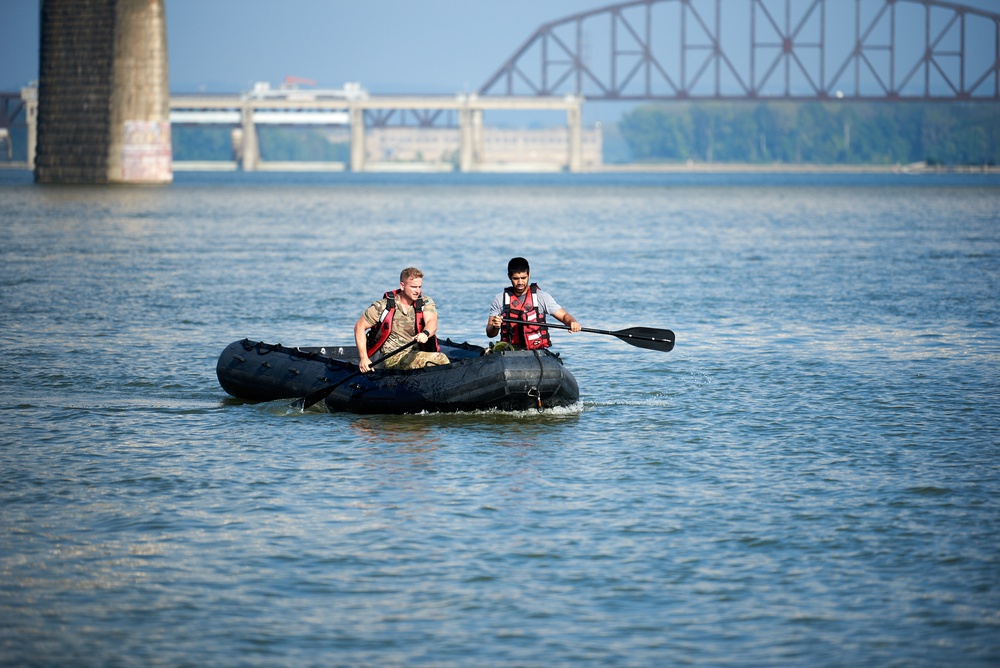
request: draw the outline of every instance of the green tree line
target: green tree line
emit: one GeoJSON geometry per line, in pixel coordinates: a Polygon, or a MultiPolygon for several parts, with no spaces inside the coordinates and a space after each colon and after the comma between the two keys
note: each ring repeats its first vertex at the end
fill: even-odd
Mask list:
{"type": "Polygon", "coordinates": [[[635,160],[653,162],[695,161],[710,162],[817,164],[906,164],[923,161],[935,165],[994,165],[1000,163],[1000,106],[990,103],[797,103],[785,102],[753,104],[712,102],[642,105],[625,114],[617,126],[635,160]]]}

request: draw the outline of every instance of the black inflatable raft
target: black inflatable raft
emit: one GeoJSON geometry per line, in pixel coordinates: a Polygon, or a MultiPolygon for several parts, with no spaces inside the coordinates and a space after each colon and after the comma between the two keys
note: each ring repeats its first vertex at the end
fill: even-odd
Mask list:
{"type": "MultiPolygon", "coordinates": [[[[484,409],[521,410],[573,405],[580,398],[577,381],[557,355],[546,351],[522,351],[485,354],[483,347],[446,340],[441,343],[441,349],[451,360],[451,364],[412,370],[376,369],[367,374],[357,375],[338,386],[324,401],[329,410],[359,413],[415,413],[425,411],[451,412],[484,409]]],[[[234,397],[255,401],[301,398],[334,384],[357,372],[358,357],[356,347],[338,346],[294,348],[244,339],[231,344],[222,351],[217,364],[217,375],[223,389],[234,397]]]]}

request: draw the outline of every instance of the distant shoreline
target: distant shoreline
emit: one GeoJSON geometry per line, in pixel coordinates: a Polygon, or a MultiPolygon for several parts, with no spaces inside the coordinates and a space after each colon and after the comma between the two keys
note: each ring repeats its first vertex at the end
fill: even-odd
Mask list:
{"type": "Polygon", "coordinates": [[[833,165],[799,164],[709,163],[689,162],[687,163],[644,163],[606,164],[593,168],[593,172],[608,173],[799,173],[842,173],[847,174],[870,173],[896,173],[919,174],[944,173],[993,174],[1000,173],[1000,166],[933,166],[922,163],[883,165],[833,165]]]}
{"type": "MultiPolygon", "coordinates": [[[[698,173],[709,174],[743,173],[776,174],[1000,174],[1000,166],[937,165],[933,166],[921,163],[886,165],[853,165],[714,163],[689,162],[685,163],[633,163],[592,165],[584,168],[580,173],[599,174],[631,173],[690,174],[698,173]]],[[[258,169],[262,172],[346,172],[345,164],[337,162],[264,162],[258,169]]],[[[370,166],[366,173],[384,172],[435,173],[454,170],[442,168],[441,163],[384,163],[370,166]]],[[[239,172],[237,164],[231,161],[180,161],[174,163],[174,172],[239,172]]],[[[491,166],[479,169],[475,173],[533,173],[560,172],[557,168],[541,169],[536,165],[507,165],[502,168],[491,166]]],[[[0,170],[28,171],[26,162],[0,162],[0,170]]]]}

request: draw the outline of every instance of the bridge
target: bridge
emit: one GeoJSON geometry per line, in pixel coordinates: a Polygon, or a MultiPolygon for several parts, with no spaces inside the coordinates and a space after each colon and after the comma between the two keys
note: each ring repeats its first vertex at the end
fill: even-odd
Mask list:
{"type": "Polygon", "coordinates": [[[590,100],[781,100],[1000,101],[1000,14],[940,0],[635,0],[558,19],[542,26],[479,88],[482,95],[545,95],[574,94],[590,100]]]}
{"type": "MultiPolygon", "coordinates": [[[[245,171],[331,170],[344,168],[336,163],[273,163],[262,160],[258,135],[260,126],[323,126],[348,130],[351,171],[381,171],[406,169],[405,164],[373,161],[366,154],[366,135],[380,130],[414,128],[449,132],[443,143],[458,148],[457,168],[462,172],[512,169],[511,164],[489,160],[490,129],[484,126],[484,112],[491,110],[554,111],[566,114],[566,130],[560,133],[532,133],[532,142],[548,141],[547,160],[520,166],[535,170],[551,170],[561,164],[571,171],[579,171],[600,161],[600,133],[582,128],[582,99],[575,97],[481,97],[475,94],[450,96],[372,96],[355,84],[336,90],[315,90],[295,88],[272,89],[259,83],[249,92],[227,95],[173,95],[169,100],[169,121],[172,126],[223,126],[232,128],[234,161],[217,160],[195,163],[173,162],[174,171],[237,169],[245,171]]],[[[16,166],[33,169],[37,131],[37,89],[28,86],[19,94],[0,94],[0,121],[27,138],[26,160],[16,166]]],[[[13,136],[6,132],[6,147],[10,161],[13,136]]]]}
{"type": "Polygon", "coordinates": [[[482,113],[497,109],[554,109],[566,113],[565,167],[574,172],[583,168],[581,122],[583,101],[763,100],[1000,102],[1000,14],[941,0],[633,0],[565,17],[539,27],[475,94],[455,96],[370,96],[348,91],[330,98],[248,93],[222,97],[166,95],[165,32],[161,0],[43,0],[41,77],[38,91],[0,94],[0,151],[11,153],[15,128],[26,128],[29,165],[34,165],[36,135],[42,165],[35,171],[38,180],[154,182],[170,179],[169,122],[197,123],[212,116],[238,128],[242,168],[249,170],[261,167],[255,127],[262,123],[296,124],[305,122],[350,127],[350,167],[360,172],[372,167],[364,152],[366,132],[410,119],[418,128],[457,127],[460,170],[488,169],[482,113]],[[96,124],[79,113],[96,89],[113,101],[130,100],[129,109],[110,108],[96,124]],[[128,86],[130,95],[111,95],[110,90],[128,86]]]}
{"type": "MultiPolygon", "coordinates": [[[[257,128],[261,124],[342,126],[349,128],[351,171],[398,168],[399,165],[372,164],[366,153],[366,133],[392,126],[401,127],[410,124],[418,128],[429,129],[442,126],[454,129],[454,142],[458,148],[458,169],[463,172],[501,169],[500,164],[488,162],[483,116],[486,110],[555,111],[565,113],[567,128],[562,142],[565,164],[570,171],[581,171],[584,166],[584,134],[582,127],[582,99],[574,96],[481,97],[475,94],[450,96],[371,96],[356,83],[339,90],[317,90],[290,88],[272,89],[265,84],[257,84],[253,90],[241,95],[175,95],[170,100],[170,119],[173,124],[222,124],[234,127],[234,151],[242,170],[275,169],[276,165],[266,165],[261,161],[257,128]]],[[[290,169],[291,165],[283,164],[276,168],[290,169]]],[[[322,169],[323,165],[312,164],[311,168],[322,169]]]]}

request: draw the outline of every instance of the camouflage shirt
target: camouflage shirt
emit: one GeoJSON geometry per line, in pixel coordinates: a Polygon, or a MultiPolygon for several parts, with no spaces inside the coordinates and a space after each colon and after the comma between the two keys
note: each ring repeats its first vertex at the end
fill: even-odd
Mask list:
{"type": "MultiPolygon", "coordinates": [[[[415,309],[411,306],[404,305],[398,297],[395,301],[396,310],[393,318],[392,327],[389,337],[383,347],[382,351],[392,351],[410,342],[416,335],[416,324],[415,309]]],[[[387,299],[382,298],[372,303],[364,313],[365,321],[371,326],[375,326],[386,307],[387,299]]],[[[435,304],[432,298],[422,295],[423,305],[423,311],[425,315],[437,313],[435,304]]]]}

